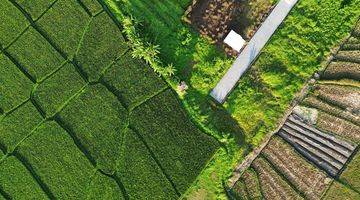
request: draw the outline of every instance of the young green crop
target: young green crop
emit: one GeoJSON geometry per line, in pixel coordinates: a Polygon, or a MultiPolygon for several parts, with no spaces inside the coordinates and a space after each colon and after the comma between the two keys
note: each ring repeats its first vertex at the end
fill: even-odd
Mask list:
{"type": "Polygon", "coordinates": [[[29,74],[37,80],[37,81],[49,74],[54,70],[60,66],[64,60],[61,56],[41,35],[34,29],[30,27],[27,31],[16,40],[7,50],[19,63],[23,67],[27,70],[29,74]]]}
{"type": "Polygon", "coordinates": [[[63,129],[55,122],[49,122],[42,125],[27,139],[17,148],[16,152],[25,158],[34,171],[48,188],[55,197],[56,198],[73,199],[85,199],[90,178],[94,171],[94,168],[84,154],[78,149],[73,140],[64,129],[63,129]]]}
{"type": "Polygon", "coordinates": [[[12,63],[10,59],[3,54],[0,54],[0,67],[1,65],[0,72],[0,108],[5,112],[9,111],[19,105],[26,100],[30,98],[30,93],[33,86],[32,82],[18,69],[16,65],[12,63]]]}

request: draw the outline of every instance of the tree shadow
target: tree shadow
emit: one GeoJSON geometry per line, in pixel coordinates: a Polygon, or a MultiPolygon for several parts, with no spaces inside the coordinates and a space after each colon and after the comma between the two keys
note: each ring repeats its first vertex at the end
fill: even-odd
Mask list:
{"type": "Polygon", "coordinates": [[[207,94],[202,93],[195,89],[191,87],[187,92],[184,102],[189,105],[188,107],[190,114],[195,115],[196,118],[200,119],[201,123],[208,128],[215,131],[218,137],[222,139],[225,139],[229,137],[234,139],[237,145],[241,146],[245,144],[245,133],[238,123],[236,119],[234,119],[228,111],[221,105],[215,102],[212,97],[207,94]]]}

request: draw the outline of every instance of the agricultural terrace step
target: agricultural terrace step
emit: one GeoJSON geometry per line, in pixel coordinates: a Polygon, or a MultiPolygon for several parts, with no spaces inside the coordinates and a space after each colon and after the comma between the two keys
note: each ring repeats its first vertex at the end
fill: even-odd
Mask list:
{"type": "Polygon", "coordinates": [[[328,154],[327,154],[323,151],[320,150],[312,145],[307,143],[300,139],[295,137],[283,129],[282,129],[281,133],[286,134],[286,135],[290,141],[291,140],[304,148],[311,153],[315,155],[321,159],[325,162],[332,166],[338,170],[340,170],[342,167],[342,163],[328,154]]]}
{"type": "Polygon", "coordinates": [[[319,137],[311,132],[310,132],[299,127],[295,125],[290,123],[291,122],[286,122],[285,125],[291,129],[296,131],[295,134],[307,140],[311,140],[311,143],[315,143],[315,145],[322,145],[329,149],[335,153],[340,155],[343,157],[348,157],[350,156],[352,151],[350,151],[341,147],[337,146],[333,143],[332,143],[327,140],[320,137],[319,137]]]}
{"type": "Polygon", "coordinates": [[[322,169],[332,176],[335,177],[339,171],[339,170],[325,162],[320,158],[313,154],[307,151],[306,148],[305,148],[301,146],[297,143],[290,139],[288,135],[287,134],[282,132],[278,132],[278,135],[281,137],[290,144],[302,155],[321,169],[322,169]]]}
{"type": "Polygon", "coordinates": [[[312,139],[310,139],[307,137],[301,134],[301,132],[291,128],[289,130],[287,127],[283,127],[283,130],[297,140],[298,140],[316,149],[332,159],[334,159],[339,162],[343,164],[345,163],[347,159],[348,158],[341,154],[340,154],[336,151],[323,145],[322,141],[317,142],[312,139]]]}
{"type": "Polygon", "coordinates": [[[305,157],[314,163],[320,168],[324,169],[327,173],[333,176],[337,176],[337,175],[352,154],[356,147],[349,143],[322,132],[315,128],[300,121],[291,115],[285,123],[278,133],[280,136],[288,142],[305,157]]]}
{"type": "Polygon", "coordinates": [[[351,151],[354,151],[356,147],[354,145],[350,144],[349,143],[339,139],[331,135],[323,133],[323,132],[302,122],[298,120],[297,120],[292,116],[291,115],[288,119],[292,122],[311,131],[321,137],[323,137],[323,138],[338,144],[351,151]]]}

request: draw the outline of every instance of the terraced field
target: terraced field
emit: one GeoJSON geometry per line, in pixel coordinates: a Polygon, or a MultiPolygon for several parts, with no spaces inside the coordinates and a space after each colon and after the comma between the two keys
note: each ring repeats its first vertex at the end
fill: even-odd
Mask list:
{"type": "Polygon", "coordinates": [[[279,131],[270,141],[230,190],[230,195],[236,199],[254,199],[258,198],[275,199],[360,199],[360,180],[358,171],[360,164],[358,148],[360,133],[360,86],[359,82],[360,68],[359,54],[360,34],[360,25],[359,23],[349,38],[345,41],[326,68],[320,75],[320,79],[314,84],[313,91],[297,106],[279,131]]]}
{"type": "Polygon", "coordinates": [[[218,143],[212,138],[201,132],[189,119],[172,89],[141,60],[131,57],[131,51],[122,35],[120,26],[102,2],[93,0],[60,0],[31,2],[23,0],[0,0],[0,43],[1,47],[0,60],[0,199],[172,199],[176,199],[185,192],[218,148],[218,143]]]}

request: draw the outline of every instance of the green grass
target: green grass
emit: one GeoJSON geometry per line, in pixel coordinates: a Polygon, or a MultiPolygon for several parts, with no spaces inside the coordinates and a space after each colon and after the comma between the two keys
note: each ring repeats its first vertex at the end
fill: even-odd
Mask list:
{"type": "Polygon", "coordinates": [[[81,67],[82,67],[89,77],[89,81],[97,81],[99,78],[103,70],[113,61],[127,50],[128,50],[127,44],[125,43],[120,31],[118,27],[114,24],[109,16],[104,12],[92,19],[88,28],[85,34],[82,42],[76,57],[76,59],[81,67]]]}
{"type": "Polygon", "coordinates": [[[131,116],[130,124],[134,126],[136,131],[142,136],[164,168],[174,182],[179,192],[182,194],[195,179],[197,175],[202,169],[204,165],[211,157],[219,145],[213,141],[210,137],[205,135],[198,130],[187,117],[185,113],[181,110],[180,103],[176,99],[175,94],[169,89],[149,100],[134,110],[131,116]]]}
{"type": "Polygon", "coordinates": [[[29,23],[19,10],[8,1],[3,1],[0,5],[0,11],[1,9],[0,16],[1,19],[0,24],[0,45],[4,47],[8,46],[21,32],[25,30],[29,23]]]}
{"type": "Polygon", "coordinates": [[[65,54],[70,57],[74,55],[80,42],[80,40],[90,20],[90,18],[86,13],[84,9],[75,1],[59,1],[48,11],[37,23],[46,33],[56,45],[60,47],[65,54]]]}
{"type": "Polygon", "coordinates": [[[96,85],[86,88],[85,91],[77,98],[73,99],[65,109],[61,111],[59,115],[64,124],[68,127],[79,140],[89,153],[95,160],[100,169],[110,174],[116,170],[116,164],[120,154],[120,149],[123,138],[124,130],[127,119],[127,112],[113,94],[106,90],[106,88],[100,85],[96,85]]]}
{"type": "Polygon", "coordinates": [[[149,66],[144,63],[144,61],[138,59],[132,58],[130,51],[123,56],[112,66],[107,71],[104,76],[104,80],[107,84],[116,89],[120,96],[122,100],[127,107],[132,107],[143,101],[147,99],[158,92],[166,87],[168,87],[167,84],[158,77],[149,66]]]}
{"type": "Polygon", "coordinates": [[[17,148],[16,152],[26,158],[27,162],[31,165],[34,171],[47,186],[55,198],[68,199],[72,198],[79,199],[85,199],[90,177],[94,173],[94,168],[81,151],[77,147],[72,139],[65,130],[64,130],[55,122],[50,122],[42,125],[26,140],[17,148]]]}
{"type": "Polygon", "coordinates": [[[155,197],[158,199],[177,199],[178,197],[174,189],[169,181],[163,173],[148,150],[141,139],[137,135],[135,132],[129,129],[126,134],[122,148],[122,154],[121,161],[119,162],[117,174],[123,182],[123,183],[129,194],[130,199],[151,199],[155,197]]]}
{"type": "Polygon", "coordinates": [[[17,68],[17,66],[12,63],[10,59],[3,54],[0,54],[0,67],[1,65],[0,72],[0,108],[3,112],[7,112],[20,104],[26,100],[30,97],[30,92],[33,86],[32,82],[17,68]]]}
{"type": "MultiPolygon", "coordinates": [[[[32,175],[18,159],[14,156],[10,156],[1,161],[0,162],[0,175],[1,173],[0,180],[1,190],[5,192],[8,195],[15,199],[22,199],[26,197],[28,199],[47,199],[46,195],[41,189],[38,184],[32,176],[32,175]]],[[[3,157],[3,152],[0,151],[0,157],[3,157]]]]}
{"type": "Polygon", "coordinates": [[[9,114],[4,117],[0,122],[0,144],[6,148],[7,152],[11,152],[18,144],[21,141],[25,138],[43,121],[41,116],[31,102],[27,102],[9,114]]]}
{"type": "Polygon", "coordinates": [[[52,71],[61,65],[64,60],[61,56],[37,31],[30,27],[15,43],[10,46],[7,50],[19,63],[21,66],[25,67],[29,74],[33,76],[37,80],[39,80],[47,75],[52,71]],[[30,55],[29,52],[33,52],[30,55]]]}
{"type": "Polygon", "coordinates": [[[340,198],[344,200],[351,200],[360,199],[360,194],[352,190],[338,182],[335,181],[331,186],[323,198],[325,200],[336,200],[340,198]]]}
{"type": "Polygon", "coordinates": [[[261,135],[273,129],[278,119],[288,107],[296,92],[300,90],[306,80],[317,70],[321,69],[321,62],[324,61],[329,54],[330,49],[339,44],[340,40],[349,34],[360,14],[359,10],[359,0],[352,1],[347,7],[341,8],[341,1],[335,2],[328,0],[324,1],[306,0],[298,3],[280,28],[272,38],[255,63],[252,70],[243,77],[238,86],[231,94],[225,106],[230,113],[239,121],[241,126],[249,133],[260,123],[264,125],[264,131],[257,133],[261,135]]]}
{"type": "Polygon", "coordinates": [[[346,167],[343,173],[341,174],[340,179],[340,180],[349,185],[354,189],[360,192],[360,177],[359,173],[360,165],[360,153],[356,153],[355,155],[350,162],[346,167]]]}
{"type": "Polygon", "coordinates": [[[86,83],[82,78],[76,71],[74,66],[70,63],[65,63],[60,70],[53,74],[45,80],[38,85],[34,90],[33,94],[34,98],[40,105],[48,117],[52,116],[52,115],[56,114],[63,104],[80,90],[86,83]]]}

